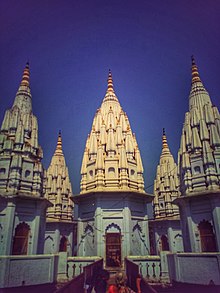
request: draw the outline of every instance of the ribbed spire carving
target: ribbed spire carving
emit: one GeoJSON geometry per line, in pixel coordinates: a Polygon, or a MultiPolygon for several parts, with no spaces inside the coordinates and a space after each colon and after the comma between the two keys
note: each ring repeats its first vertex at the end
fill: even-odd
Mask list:
{"type": "Polygon", "coordinates": [[[47,208],[47,221],[72,221],[73,217],[73,209],[74,205],[71,199],[72,195],[72,189],[67,166],[66,165],[65,159],[62,148],[62,141],[61,132],[59,132],[57,146],[48,169],[45,173],[44,185],[45,191],[45,196],[54,206],[47,208]]]}
{"type": "Polygon", "coordinates": [[[163,129],[162,142],[162,151],[159,164],[157,168],[156,176],[154,182],[154,193],[155,197],[153,203],[154,214],[155,218],[162,218],[174,216],[179,216],[179,208],[171,202],[179,196],[179,182],[177,172],[177,166],[171,153],[170,152],[169,147],[167,142],[167,138],[165,133],[165,129],[163,129]]]}
{"type": "Polygon", "coordinates": [[[20,193],[37,196],[42,196],[43,186],[43,170],[41,162],[43,155],[42,150],[38,143],[38,126],[37,119],[32,112],[32,101],[29,84],[29,64],[27,63],[23,73],[23,77],[16,95],[12,108],[6,111],[0,132],[0,160],[3,167],[1,170],[4,175],[0,177],[0,191],[10,193],[16,194],[20,193]]]}
{"type": "Polygon", "coordinates": [[[105,190],[119,191],[131,191],[144,192],[143,168],[140,154],[135,137],[131,130],[128,118],[126,114],[122,109],[113,88],[113,81],[111,72],[109,70],[108,80],[108,84],[106,93],[100,108],[96,113],[92,124],[93,126],[87,141],[82,163],[81,174],[81,193],[86,193],[92,191],[105,190]]]}
{"type": "Polygon", "coordinates": [[[180,144],[178,164],[181,186],[181,190],[182,194],[186,194],[199,191],[216,189],[219,190],[220,183],[219,176],[219,164],[218,162],[220,154],[220,116],[217,108],[213,106],[209,95],[203,85],[199,76],[198,70],[193,57],[192,62],[192,84],[189,99],[189,110],[185,116],[185,120],[182,132],[181,145],[180,144]]]}

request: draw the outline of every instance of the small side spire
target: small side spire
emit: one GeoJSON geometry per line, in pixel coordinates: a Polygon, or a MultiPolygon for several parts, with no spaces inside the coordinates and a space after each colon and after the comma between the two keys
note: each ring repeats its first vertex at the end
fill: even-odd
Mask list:
{"type": "Polygon", "coordinates": [[[30,71],[29,70],[29,62],[27,62],[25,67],[23,73],[21,84],[21,85],[28,86],[29,86],[30,71]]]}
{"type": "Polygon", "coordinates": [[[57,156],[63,155],[62,146],[62,142],[61,131],[59,131],[58,139],[56,149],[54,155],[57,156]]]}
{"type": "Polygon", "coordinates": [[[113,83],[113,81],[111,71],[109,68],[108,81],[107,93],[108,92],[114,92],[113,83]]]}
{"type": "Polygon", "coordinates": [[[192,64],[192,84],[196,82],[201,82],[199,75],[198,68],[195,62],[195,59],[193,55],[191,56],[192,64]]]}

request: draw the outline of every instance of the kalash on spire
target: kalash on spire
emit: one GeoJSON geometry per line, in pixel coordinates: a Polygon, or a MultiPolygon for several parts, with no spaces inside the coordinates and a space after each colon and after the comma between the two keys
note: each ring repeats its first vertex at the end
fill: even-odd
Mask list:
{"type": "Polygon", "coordinates": [[[92,129],[87,140],[82,163],[81,174],[81,194],[93,191],[134,191],[143,193],[144,189],[143,168],[140,153],[134,133],[132,133],[129,121],[127,115],[123,110],[114,91],[112,75],[109,69],[107,90],[101,106],[97,111],[93,120],[92,129]]]}

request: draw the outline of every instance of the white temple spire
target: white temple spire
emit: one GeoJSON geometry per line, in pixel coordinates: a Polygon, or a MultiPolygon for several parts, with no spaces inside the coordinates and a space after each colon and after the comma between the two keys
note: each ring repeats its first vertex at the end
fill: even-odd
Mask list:
{"type": "Polygon", "coordinates": [[[164,218],[168,216],[179,216],[179,208],[171,202],[179,196],[179,182],[177,172],[177,167],[173,157],[170,152],[169,147],[167,142],[167,138],[165,133],[165,129],[163,127],[162,144],[162,150],[159,164],[157,168],[157,171],[154,182],[154,193],[155,197],[153,203],[154,214],[155,218],[164,218]]]}
{"type": "Polygon", "coordinates": [[[73,217],[73,203],[71,199],[72,195],[72,190],[68,172],[62,148],[62,141],[61,132],[59,132],[56,148],[49,167],[46,173],[45,182],[45,196],[54,206],[49,207],[47,211],[47,221],[72,221],[73,217]]]}
{"type": "Polygon", "coordinates": [[[91,132],[88,138],[87,145],[82,164],[81,173],[82,177],[81,182],[81,193],[86,193],[92,191],[100,190],[123,191],[127,190],[144,193],[143,168],[139,151],[139,149],[135,155],[135,148],[137,144],[136,139],[131,130],[129,121],[127,115],[122,109],[114,90],[111,71],[109,71],[108,77],[107,90],[101,106],[97,111],[94,118],[91,132]],[[87,157],[87,153],[90,155],[87,157]]]}
{"type": "Polygon", "coordinates": [[[192,192],[203,191],[210,189],[220,189],[219,170],[218,162],[220,154],[220,131],[219,126],[220,116],[217,108],[213,106],[209,95],[202,84],[194,58],[192,58],[192,82],[189,100],[189,110],[186,114],[182,133],[181,144],[179,151],[179,161],[178,165],[181,185],[181,190],[182,194],[187,194],[192,192]]]}
{"type": "Polygon", "coordinates": [[[32,112],[32,99],[30,91],[30,85],[29,81],[30,77],[29,64],[27,63],[25,67],[20,85],[15,97],[12,108],[6,111],[0,132],[0,160],[3,167],[4,176],[1,176],[0,181],[0,191],[5,192],[9,195],[10,193],[17,194],[21,193],[39,197],[42,196],[43,186],[43,169],[41,163],[43,153],[41,148],[38,143],[38,126],[37,119],[32,112]]]}

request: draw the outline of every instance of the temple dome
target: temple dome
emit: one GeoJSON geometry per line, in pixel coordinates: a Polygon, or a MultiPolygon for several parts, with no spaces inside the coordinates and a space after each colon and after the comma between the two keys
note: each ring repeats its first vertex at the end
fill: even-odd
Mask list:
{"type": "Polygon", "coordinates": [[[140,153],[135,136],[132,132],[128,118],[126,114],[123,110],[115,93],[113,86],[112,74],[109,70],[108,81],[108,87],[100,108],[96,112],[93,122],[91,131],[88,136],[82,162],[81,175],[81,194],[93,191],[129,191],[144,192],[143,168],[140,153]]]}

